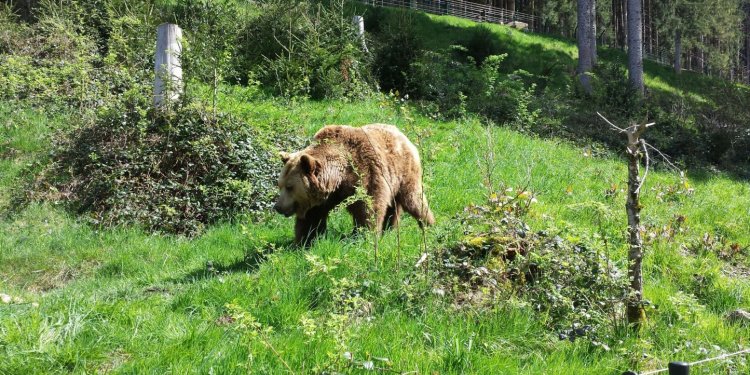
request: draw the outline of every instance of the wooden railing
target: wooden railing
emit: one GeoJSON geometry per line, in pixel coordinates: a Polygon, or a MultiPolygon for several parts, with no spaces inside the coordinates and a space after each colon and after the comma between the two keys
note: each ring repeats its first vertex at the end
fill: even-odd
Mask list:
{"type": "Polygon", "coordinates": [[[412,9],[434,14],[455,16],[481,22],[489,22],[512,25],[521,29],[526,29],[537,32],[541,30],[541,23],[539,17],[524,13],[509,10],[489,5],[480,4],[462,0],[357,0],[366,5],[396,7],[412,9]]]}

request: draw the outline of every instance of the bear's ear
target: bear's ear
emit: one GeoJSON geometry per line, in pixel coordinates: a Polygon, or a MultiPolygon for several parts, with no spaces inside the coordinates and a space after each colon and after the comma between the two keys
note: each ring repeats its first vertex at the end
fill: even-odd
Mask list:
{"type": "Polygon", "coordinates": [[[320,166],[320,162],[311,156],[304,153],[300,158],[299,164],[303,172],[308,175],[315,175],[320,166]]]}
{"type": "Polygon", "coordinates": [[[291,156],[289,153],[282,151],[279,154],[280,157],[283,163],[285,164],[290,160],[291,156]]]}

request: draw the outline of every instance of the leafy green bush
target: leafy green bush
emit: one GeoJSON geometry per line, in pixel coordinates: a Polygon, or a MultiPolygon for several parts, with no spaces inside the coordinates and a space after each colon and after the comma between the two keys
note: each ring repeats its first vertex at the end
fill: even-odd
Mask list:
{"type": "Polygon", "coordinates": [[[204,82],[213,82],[215,78],[221,81],[236,82],[238,74],[231,62],[237,50],[237,32],[242,26],[241,16],[245,14],[245,9],[235,1],[229,0],[183,0],[164,8],[164,20],[180,25],[184,33],[183,68],[186,79],[194,79],[204,82]]]}
{"type": "Polygon", "coordinates": [[[482,66],[477,66],[471,56],[467,57],[467,49],[461,46],[454,46],[447,52],[427,52],[411,66],[409,92],[419,99],[435,102],[442,113],[449,116],[460,116],[468,111],[479,114],[497,123],[517,125],[521,127],[530,126],[538,116],[537,111],[531,108],[535,86],[526,82],[527,73],[520,71],[509,74],[501,73],[500,67],[506,55],[492,56],[488,57],[482,66]]]}
{"type": "Polygon", "coordinates": [[[471,28],[468,35],[457,43],[465,48],[465,55],[472,58],[478,66],[484,63],[487,58],[494,55],[500,55],[504,52],[498,38],[489,27],[480,24],[471,28]]]}
{"type": "Polygon", "coordinates": [[[441,113],[450,117],[462,115],[466,113],[466,95],[476,92],[477,88],[481,85],[478,71],[475,65],[464,63],[456,59],[453,50],[464,51],[463,47],[453,46],[450,51],[440,52],[427,51],[417,61],[412,64],[408,77],[408,93],[417,99],[435,102],[441,113]]]}
{"type": "Polygon", "coordinates": [[[75,33],[71,24],[65,20],[44,19],[30,27],[20,24],[11,24],[0,40],[0,50],[5,52],[0,57],[0,99],[26,99],[38,103],[75,104],[93,99],[92,91],[88,81],[93,73],[97,55],[95,45],[91,39],[75,33]]]}
{"type": "Polygon", "coordinates": [[[275,182],[278,174],[277,147],[298,148],[300,142],[287,134],[264,135],[244,123],[220,113],[215,116],[196,104],[178,105],[174,111],[149,111],[149,99],[134,93],[122,101],[101,110],[97,122],[73,130],[56,146],[52,156],[53,164],[46,174],[45,189],[60,193],[50,197],[69,203],[74,210],[88,215],[92,222],[100,225],[135,224],[151,230],[173,233],[194,234],[200,232],[205,225],[230,218],[241,212],[258,212],[269,208],[276,193],[275,182]]]}
{"type": "Polygon", "coordinates": [[[369,72],[370,63],[350,19],[344,15],[343,1],[332,1],[327,4],[308,2],[293,2],[274,0],[260,4],[256,17],[249,19],[240,33],[238,42],[240,46],[233,64],[244,81],[258,80],[274,94],[290,97],[309,97],[315,99],[330,98],[359,97],[371,93],[372,81],[369,72]]]}
{"type": "Polygon", "coordinates": [[[123,93],[132,89],[143,90],[141,82],[151,82],[153,75],[153,26],[148,20],[133,16],[111,17],[111,27],[107,29],[106,53],[102,52],[95,38],[81,31],[65,13],[59,15],[45,16],[39,10],[35,23],[28,25],[6,18],[2,20],[4,32],[0,34],[0,98],[7,100],[23,100],[35,105],[46,105],[69,106],[81,110],[89,110],[114,101],[123,93]]]}
{"type": "Polygon", "coordinates": [[[593,340],[610,329],[627,295],[627,279],[620,269],[624,265],[611,262],[603,252],[594,246],[563,240],[564,235],[540,231],[535,233],[522,220],[533,206],[534,198],[530,192],[522,190],[515,192],[510,188],[499,194],[492,194],[486,205],[470,205],[458,217],[464,229],[465,238],[458,243],[437,252],[434,268],[437,275],[434,285],[456,304],[482,308],[490,307],[512,300],[548,316],[547,325],[560,334],[560,338],[574,340],[583,336],[593,340]]]}
{"type": "MultiPolygon", "coordinates": [[[[596,91],[594,94],[597,106],[600,110],[604,110],[616,119],[631,120],[638,118],[642,113],[643,102],[632,87],[628,80],[626,69],[621,65],[616,63],[612,63],[601,61],[594,70],[594,87],[596,91]]],[[[591,100],[587,98],[584,100],[591,100]]]]}
{"type": "MultiPolygon", "coordinates": [[[[423,43],[415,29],[413,21],[414,13],[407,11],[400,11],[396,16],[385,18],[381,10],[368,19],[367,27],[376,31],[372,49],[374,54],[373,71],[379,83],[381,90],[386,92],[395,91],[407,93],[408,75],[411,66],[423,53],[423,43]],[[370,22],[371,18],[375,22],[370,22]]],[[[375,8],[376,11],[383,8],[375,8]]]]}

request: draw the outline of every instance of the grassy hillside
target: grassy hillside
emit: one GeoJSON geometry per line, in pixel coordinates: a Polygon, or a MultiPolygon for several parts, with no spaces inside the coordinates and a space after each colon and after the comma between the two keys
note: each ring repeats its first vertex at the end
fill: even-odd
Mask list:
{"type": "MultiPolygon", "coordinates": [[[[366,7],[358,4],[351,12],[365,14],[373,41],[390,40],[388,35],[414,34],[420,42],[408,44],[410,48],[421,47],[427,50],[443,51],[456,44],[467,47],[470,55],[486,53],[507,55],[500,66],[501,71],[536,84],[531,110],[539,110],[539,120],[525,128],[543,136],[563,137],[577,141],[601,143],[610,148],[618,147],[620,141],[613,133],[600,131],[596,110],[621,123],[647,120],[661,123],[660,127],[646,135],[648,141],[692,169],[717,167],[743,178],[749,177],[750,156],[744,152],[750,145],[745,135],[750,115],[750,87],[687,71],[676,75],[671,67],[644,60],[645,100],[639,102],[628,90],[625,51],[600,47],[598,66],[593,70],[594,95],[583,95],[576,79],[577,49],[574,41],[550,36],[519,31],[501,25],[486,23],[480,24],[460,18],[416,13],[390,8],[366,7]]],[[[464,88],[470,106],[474,94],[486,88],[474,84],[464,88]]],[[[473,110],[500,124],[509,121],[482,110],[473,110]]],[[[460,72],[449,79],[461,82],[460,72]]],[[[454,62],[455,70],[461,65],[454,62]]]]}
{"type": "MultiPolygon", "coordinates": [[[[493,193],[530,191],[535,199],[521,219],[530,227],[526,231],[589,249],[614,268],[625,269],[625,164],[616,152],[578,142],[534,136],[508,128],[489,126],[471,114],[455,120],[438,120],[417,103],[394,96],[375,94],[365,99],[311,101],[269,98],[253,87],[219,85],[217,109],[242,122],[263,128],[284,124],[308,138],[324,124],[390,123],[398,126],[417,144],[423,159],[428,198],[438,223],[423,234],[412,218],[404,218],[401,229],[384,234],[376,258],[372,234],[350,235],[352,223],[344,209],[335,211],[327,235],[305,250],[292,246],[293,221],[274,214],[250,215],[207,227],[197,238],[147,233],[134,226],[97,227],[53,201],[17,199],[48,161],[60,132],[79,125],[84,108],[49,107],[20,100],[0,103],[0,374],[53,373],[388,373],[619,374],[628,368],[642,371],[664,367],[671,360],[693,361],[750,347],[750,326],[729,322],[724,314],[738,308],[750,309],[750,183],[732,176],[689,170],[685,178],[660,167],[650,171],[643,189],[643,222],[646,241],[645,276],[648,322],[639,335],[623,327],[622,309],[616,303],[593,334],[573,340],[560,334],[582,328],[535,303],[523,290],[509,284],[501,298],[481,297],[479,302],[460,300],[461,279],[445,277],[447,265],[414,266],[426,251],[433,259],[476,232],[463,209],[472,204],[484,205],[493,193]]],[[[550,77],[550,85],[564,86],[574,63],[574,48],[567,42],[491,26],[508,53],[508,70],[521,68],[550,77]]],[[[650,87],[718,103],[721,85],[687,74],[679,79],[663,68],[648,65],[650,87]]],[[[432,48],[444,48],[475,24],[449,17],[415,16],[414,21],[432,48]]],[[[693,368],[693,374],[749,373],[750,366],[743,358],[693,368]]],[[[192,94],[211,103],[211,89],[191,83],[192,94]]],[[[606,59],[622,58],[618,51],[602,51],[606,59]]],[[[582,322],[588,312],[568,306],[582,322]]],[[[586,272],[561,263],[569,273],[586,272]]],[[[603,124],[592,121],[591,125],[609,131],[603,124]]]]}
{"type": "MultiPolygon", "coordinates": [[[[615,373],[626,368],[646,369],[663,366],[670,359],[694,360],[748,346],[749,329],[727,323],[721,316],[730,309],[749,306],[750,288],[745,257],[728,262],[719,258],[718,247],[695,253],[683,246],[701,241],[705,233],[728,243],[750,243],[750,187],[720,176],[689,180],[694,194],[673,193],[681,181],[673,174],[652,171],[644,189],[644,220],[650,233],[657,233],[681,215],[687,218],[683,231],[671,238],[657,237],[648,244],[646,263],[646,296],[657,308],[649,312],[649,326],[639,337],[624,331],[609,331],[599,339],[609,346],[608,351],[585,340],[562,341],[548,327],[548,317],[523,302],[523,298],[497,302],[493,308],[456,307],[450,300],[431,292],[429,275],[412,267],[422,253],[421,233],[410,218],[400,233],[400,256],[395,232],[382,238],[378,260],[374,259],[371,239],[344,236],[352,227],[345,212],[336,212],[329,235],[306,251],[291,247],[292,221],[275,215],[255,223],[243,220],[214,227],[197,239],[149,235],[132,228],[96,230],[50,204],[34,204],[2,220],[0,234],[0,290],[15,300],[0,306],[1,370],[8,373],[117,371],[122,372],[280,372],[361,371],[368,362],[400,372],[553,373],[615,373]],[[237,305],[263,328],[237,327],[241,315],[227,305],[237,305]],[[415,303],[403,297],[412,293],[427,293],[415,303]]],[[[622,186],[626,173],[621,160],[589,156],[586,150],[557,141],[536,139],[509,130],[494,129],[497,181],[512,187],[526,187],[538,195],[528,219],[533,230],[549,230],[596,244],[601,234],[608,238],[610,255],[620,268],[625,255],[623,193],[605,194],[614,185],[622,186]]],[[[301,127],[308,136],[325,123],[394,123],[419,140],[424,159],[429,197],[439,224],[426,233],[429,253],[463,236],[454,216],[470,203],[482,203],[487,195],[478,165],[487,132],[477,121],[435,122],[418,115],[404,116],[401,108],[383,99],[351,104],[337,101],[284,104],[272,101],[241,102],[241,92],[232,88],[219,104],[247,121],[282,118],[301,127]]],[[[46,148],[48,129],[66,126],[64,118],[50,118],[36,109],[12,111],[3,109],[3,136],[9,140],[3,159],[2,197],[5,203],[19,169],[46,148]]],[[[707,366],[702,373],[748,371],[743,362],[707,366]]]]}

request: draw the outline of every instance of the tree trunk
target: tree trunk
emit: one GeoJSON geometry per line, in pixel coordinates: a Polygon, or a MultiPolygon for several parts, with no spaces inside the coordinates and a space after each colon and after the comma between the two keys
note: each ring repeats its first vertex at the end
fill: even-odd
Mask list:
{"type": "Polygon", "coordinates": [[[702,36],[701,34],[700,39],[701,44],[699,48],[699,66],[701,73],[705,73],[705,66],[704,45],[704,39],[705,39],[703,35],[702,36]]]}
{"type": "Polygon", "coordinates": [[[627,10],[625,7],[625,0],[612,0],[612,12],[615,18],[615,38],[617,47],[625,48],[625,44],[627,36],[627,32],[625,24],[625,20],[627,17],[627,10]]]}
{"type": "Polygon", "coordinates": [[[645,320],[645,312],[643,308],[643,286],[642,269],[643,249],[640,231],[640,207],[639,197],[641,182],[639,170],[641,151],[640,153],[641,142],[635,130],[636,134],[628,133],[629,143],[627,148],[628,160],[628,194],[626,204],[626,209],[628,221],[628,239],[629,243],[628,262],[628,277],[630,281],[630,294],[626,310],[628,321],[635,329],[639,329],[641,325],[645,320]]]}
{"type": "Polygon", "coordinates": [[[616,131],[626,134],[628,139],[626,150],[628,161],[628,186],[627,199],[625,205],[628,223],[628,242],[629,246],[628,257],[628,275],[630,283],[630,288],[626,306],[626,313],[629,323],[636,330],[641,328],[646,318],[643,306],[643,278],[642,274],[643,246],[641,235],[640,214],[641,206],[639,200],[640,192],[645,176],[641,179],[639,170],[641,157],[646,154],[646,173],[648,173],[648,156],[645,150],[647,145],[641,138],[646,129],[655,123],[636,124],[623,129],[613,124],[598,112],[596,113],[616,131]]]}
{"type": "Polygon", "coordinates": [[[681,40],[681,31],[682,30],[678,29],[675,33],[675,43],[674,66],[674,70],[678,75],[681,71],[681,47],[682,49],[681,40]]]}
{"type": "Polygon", "coordinates": [[[580,81],[586,93],[590,95],[592,92],[590,77],[587,73],[591,71],[592,65],[591,42],[590,34],[592,30],[590,25],[591,23],[591,8],[593,0],[578,0],[577,5],[577,18],[578,22],[577,29],[578,55],[578,66],[577,73],[580,81]]]}
{"type": "Polygon", "coordinates": [[[590,23],[589,40],[590,38],[589,46],[591,57],[591,63],[592,67],[596,65],[598,57],[597,52],[597,26],[596,28],[597,21],[596,4],[596,0],[587,0],[590,1],[590,23]]]}
{"type": "Polygon", "coordinates": [[[641,0],[627,0],[628,40],[628,62],[629,80],[631,85],[638,93],[642,95],[644,90],[643,83],[642,31],[642,24],[641,20],[642,16],[641,0]]]}
{"type": "Polygon", "coordinates": [[[365,52],[369,53],[366,43],[365,34],[365,29],[364,20],[363,16],[355,15],[352,19],[353,24],[358,37],[360,40],[362,48],[365,52]]]}

